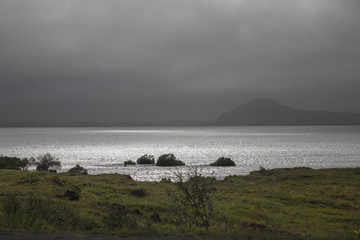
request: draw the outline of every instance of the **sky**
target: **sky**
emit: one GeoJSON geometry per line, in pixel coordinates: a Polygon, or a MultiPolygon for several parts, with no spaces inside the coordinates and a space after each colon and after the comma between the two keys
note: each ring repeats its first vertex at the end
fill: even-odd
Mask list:
{"type": "Polygon", "coordinates": [[[202,120],[215,119],[221,114],[240,105],[257,98],[269,98],[291,106],[307,110],[322,110],[352,112],[360,112],[360,0],[103,0],[0,0],[0,103],[1,121],[105,121],[109,122],[179,120],[202,120]]]}

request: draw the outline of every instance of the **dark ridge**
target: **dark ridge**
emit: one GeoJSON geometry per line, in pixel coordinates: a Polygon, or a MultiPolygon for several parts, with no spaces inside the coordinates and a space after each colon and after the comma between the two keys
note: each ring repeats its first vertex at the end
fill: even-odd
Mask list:
{"type": "Polygon", "coordinates": [[[356,125],[360,124],[360,113],[329,112],[325,111],[308,111],[299,109],[284,105],[272,100],[266,99],[256,99],[223,114],[214,122],[218,125],[356,125]]]}

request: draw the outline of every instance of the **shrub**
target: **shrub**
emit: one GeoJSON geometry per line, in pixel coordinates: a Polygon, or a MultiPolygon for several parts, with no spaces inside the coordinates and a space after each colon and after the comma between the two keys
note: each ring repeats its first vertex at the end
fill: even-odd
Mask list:
{"type": "Polygon", "coordinates": [[[19,168],[22,170],[27,171],[30,166],[34,166],[36,161],[35,162],[35,158],[31,157],[32,158],[27,159],[29,158],[24,158],[20,160],[19,164],[19,168]]]}
{"type": "Polygon", "coordinates": [[[236,166],[235,162],[229,158],[222,157],[218,159],[215,162],[210,164],[210,166],[236,166]]]}
{"type": "Polygon", "coordinates": [[[144,155],[137,159],[137,164],[155,164],[155,160],[154,156],[150,155],[146,155],[148,154],[144,155]]]}
{"type": "Polygon", "coordinates": [[[136,165],[136,163],[134,161],[130,160],[126,161],[124,161],[124,166],[126,167],[128,165],[136,165]]]}
{"type": "Polygon", "coordinates": [[[21,159],[16,157],[0,156],[0,169],[11,169],[18,170],[19,168],[19,164],[21,159]]]}
{"type": "Polygon", "coordinates": [[[63,196],[71,201],[76,201],[80,200],[80,191],[72,190],[66,190],[64,194],[65,195],[63,196]]]}
{"type": "Polygon", "coordinates": [[[191,169],[185,174],[179,171],[175,172],[175,179],[178,190],[177,192],[170,192],[169,195],[172,200],[175,204],[172,209],[176,217],[177,224],[182,225],[187,225],[188,231],[191,231],[192,224],[199,227],[204,227],[209,231],[210,220],[214,213],[213,198],[213,193],[214,189],[213,186],[215,179],[214,177],[206,178],[201,175],[196,167],[191,169]]]}
{"type": "Polygon", "coordinates": [[[28,170],[28,167],[34,165],[35,161],[34,157],[29,159],[27,158],[20,159],[22,158],[4,156],[0,156],[0,169],[4,169],[23,170],[28,170]]]}
{"type": "Polygon", "coordinates": [[[76,175],[78,174],[82,175],[86,175],[88,174],[88,170],[82,167],[78,164],[76,166],[68,170],[68,174],[69,173],[76,175]]]}
{"type": "Polygon", "coordinates": [[[174,154],[164,154],[159,157],[156,163],[157,166],[182,166],[186,164],[180,160],[177,160],[174,154]]]}
{"type": "Polygon", "coordinates": [[[48,153],[44,155],[39,157],[38,156],[38,161],[35,163],[37,172],[38,171],[50,171],[55,172],[60,169],[61,169],[61,162],[56,158],[51,155],[51,154],[48,153]]]}
{"type": "Polygon", "coordinates": [[[138,188],[140,189],[134,189],[130,191],[130,194],[136,197],[145,197],[147,195],[147,191],[144,189],[142,188],[138,188]]]}

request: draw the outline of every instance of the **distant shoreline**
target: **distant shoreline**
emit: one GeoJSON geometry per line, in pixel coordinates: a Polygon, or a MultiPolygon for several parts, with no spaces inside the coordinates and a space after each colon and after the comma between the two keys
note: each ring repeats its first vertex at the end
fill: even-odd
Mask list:
{"type": "Polygon", "coordinates": [[[285,126],[360,126],[360,124],[145,124],[111,125],[74,125],[68,124],[70,125],[64,124],[58,125],[54,124],[44,125],[39,124],[29,125],[14,125],[10,124],[8,125],[4,125],[0,124],[0,129],[3,128],[103,128],[126,127],[269,127],[280,126],[278,127],[285,126]]]}

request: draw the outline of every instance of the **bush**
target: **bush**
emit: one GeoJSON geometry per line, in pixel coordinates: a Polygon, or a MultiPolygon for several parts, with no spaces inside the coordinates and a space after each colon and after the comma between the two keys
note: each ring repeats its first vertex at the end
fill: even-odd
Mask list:
{"type": "Polygon", "coordinates": [[[0,156],[0,169],[9,169],[18,170],[19,168],[20,160],[22,159],[15,157],[0,156]]]}
{"type": "Polygon", "coordinates": [[[128,165],[136,165],[136,163],[134,161],[130,160],[126,161],[124,161],[124,166],[126,167],[128,165]]]}
{"type": "Polygon", "coordinates": [[[130,194],[136,197],[145,197],[147,195],[147,191],[144,189],[142,188],[138,188],[140,189],[134,189],[130,191],[130,194]]]}
{"type": "Polygon", "coordinates": [[[137,164],[155,164],[155,160],[154,156],[150,155],[146,155],[148,154],[144,155],[137,159],[137,164]]]}
{"type": "Polygon", "coordinates": [[[78,164],[76,166],[68,170],[68,174],[69,173],[76,175],[78,174],[82,175],[86,175],[88,174],[88,170],[82,167],[78,164]]]}
{"type": "Polygon", "coordinates": [[[176,223],[180,226],[186,225],[190,233],[193,224],[194,225],[200,227],[205,227],[209,232],[210,220],[214,214],[213,197],[214,185],[215,177],[203,178],[196,167],[191,169],[185,174],[179,171],[175,172],[175,179],[178,190],[177,192],[170,192],[169,195],[175,204],[172,209],[175,215],[176,223]]]}
{"type": "Polygon", "coordinates": [[[64,194],[64,197],[70,200],[71,201],[79,201],[80,199],[80,190],[66,190],[64,194]]]}
{"type": "Polygon", "coordinates": [[[36,167],[36,171],[40,171],[55,172],[60,169],[61,169],[61,162],[56,158],[51,155],[51,154],[48,153],[44,155],[37,158],[39,160],[35,163],[36,167]]]}
{"type": "Polygon", "coordinates": [[[34,157],[29,159],[27,158],[20,159],[22,158],[4,156],[0,156],[0,169],[4,169],[23,170],[28,170],[28,167],[32,165],[34,165],[35,161],[34,157]]]}
{"type": "Polygon", "coordinates": [[[19,164],[19,168],[22,170],[27,171],[30,166],[34,166],[36,161],[35,162],[35,158],[31,157],[32,158],[27,159],[29,158],[24,158],[20,160],[19,164]]]}
{"type": "Polygon", "coordinates": [[[177,160],[174,154],[164,154],[159,157],[156,163],[157,166],[183,166],[186,164],[180,160],[177,160]]]}
{"type": "Polygon", "coordinates": [[[214,161],[216,162],[210,164],[210,166],[236,166],[235,162],[229,158],[222,157],[218,159],[216,160],[218,161],[214,161]]]}

